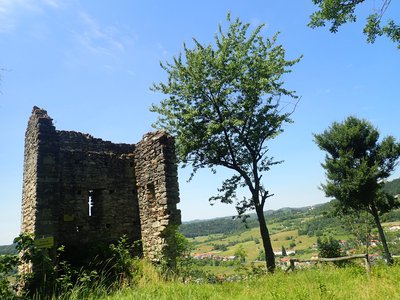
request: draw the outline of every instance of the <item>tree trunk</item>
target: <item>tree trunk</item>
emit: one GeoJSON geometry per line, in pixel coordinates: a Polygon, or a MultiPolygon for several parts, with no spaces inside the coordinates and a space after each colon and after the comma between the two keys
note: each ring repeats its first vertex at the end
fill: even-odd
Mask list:
{"type": "Polygon", "coordinates": [[[263,244],[266,260],[266,265],[268,272],[274,273],[275,269],[275,258],[270,238],[268,229],[266,223],[263,210],[260,206],[256,206],[256,211],[259,223],[261,237],[263,242],[263,244]]]}
{"type": "Polygon", "coordinates": [[[384,250],[386,259],[388,265],[392,265],[393,263],[394,262],[387,245],[386,239],[379,217],[378,212],[376,208],[375,204],[372,204],[370,208],[371,208],[371,214],[373,215],[378,231],[384,250]]]}

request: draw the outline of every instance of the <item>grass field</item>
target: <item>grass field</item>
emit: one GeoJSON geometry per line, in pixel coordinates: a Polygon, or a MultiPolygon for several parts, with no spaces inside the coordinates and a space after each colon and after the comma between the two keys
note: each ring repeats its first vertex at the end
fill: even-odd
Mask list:
{"type": "Polygon", "coordinates": [[[393,300],[400,299],[400,266],[390,268],[383,266],[373,268],[370,277],[367,276],[364,269],[356,267],[346,268],[337,268],[327,266],[319,269],[301,270],[287,274],[278,271],[275,275],[270,275],[257,278],[252,278],[239,282],[226,282],[218,284],[185,284],[177,282],[150,281],[142,282],[137,286],[127,288],[105,298],[109,300],[126,299],[201,299],[288,299],[305,299],[309,300],[316,299],[387,299],[393,300]]]}

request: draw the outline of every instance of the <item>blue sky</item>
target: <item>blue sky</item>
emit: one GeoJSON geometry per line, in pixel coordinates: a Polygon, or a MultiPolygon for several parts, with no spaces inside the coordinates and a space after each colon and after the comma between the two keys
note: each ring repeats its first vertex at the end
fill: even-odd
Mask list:
{"type": "MultiPolygon", "coordinates": [[[[149,112],[150,103],[157,103],[163,96],[148,90],[152,83],[165,80],[166,75],[159,65],[159,61],[168,61],[182,50],[184,41],[190,48],[192,36],[204,43],[211,43],[220,23],[226,28],[225,18],[228,11],[254,27],[265,22],[264,35],[271,36],[280,30],[278,42],[286,48],[288,60],[305,55],[285,80],[288,88],[296,91],[302,98],[293,116],[294,124],[286,125],[285,132],[270,143],[270,152],[275,158],[285,160],[283,164],[276,166],[264,176],[264,184],[275,196],[267,200],[266,209],[307,206],[328,201],[318,187],[324,180],[324,172],[320,165],[324,155],[313,142],[312,133],[320,133],[334,121],[340,121],[351,114],[371,121],[384,136],[392,133],[399,140],[400,52],[394,44],[380,37],[374,45],[367,44],[361,32],[366,14],[379,5],[380,1],[369,1],[358,9],[361,23],[344,25],[335,36],[326,29],[311,30],[306,26],[310,14],[315,10],[311,0],[293,1],[176,1],[140,1],[116,0],[112,1],[44,0],[0,0],[0,63],[2,80],[0,87],[0,244],[9,244],[19,232],[22,182],[24,133],[33,105],[46,109],[53,118],[57,129],[84,132],[103,139],[115,142],[136,143],[151,127],[157,116],[149,112]]],[[[202,171],[188,184],[189,170],[180,170],[181,208],[183,220],[201,219],[235,214],[234,206],[224,205],[209,206],[208,200],[216,191],[223,179],[229,174],[220,169],[215,176],[206,170],[202,171]]],[[[386,16],[396,19],[400,10],[398,1],[391,3],[386,16]]],[[[398,169],[392,177],[400,177],[398,169]]]]}

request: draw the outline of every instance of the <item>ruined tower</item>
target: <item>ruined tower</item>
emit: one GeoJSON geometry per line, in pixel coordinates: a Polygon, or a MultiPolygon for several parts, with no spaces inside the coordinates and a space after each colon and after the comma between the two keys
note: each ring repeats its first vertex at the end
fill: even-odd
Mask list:
{"type": "Polygon", "coordinates": [[[163,257],[168,246],[165,234],[169,228],[180,224],[180,212],[176,206],[179,201],[176,158],[173,137],[164,132],[147,133],[138,144],[116,144],[96,138],[90,135],[77,132],[56,130],[51,119],[45,110],[34,107],[28,123],[25,138],[24,168],[21,233],[33,233],[36,239],[47,238],[54,240],[54,245],[65,245],[71,257],[92,245],[114,243],[125,234],[131,241],[142,240],[143,253],[146,258],[156,260],[163,257]]]}

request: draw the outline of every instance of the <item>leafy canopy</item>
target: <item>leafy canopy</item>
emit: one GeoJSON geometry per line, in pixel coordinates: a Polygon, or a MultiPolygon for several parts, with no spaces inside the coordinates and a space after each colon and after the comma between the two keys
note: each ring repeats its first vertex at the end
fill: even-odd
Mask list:
{"type": "MultiPolygon", "coordinates": [[[[173,59],[172,63],[160,64],[169,75],[166,83],[153,84],[152,89],[169,96],[158,105],[153,105],[151,111],[159,113],[159,119],[155,126],[163,128],[176,136],[177,154],[180,161],[193,166],[193,174],[200,168],[208,167],[215,171],[215,166],[222,166],[236,171],[236,175],[224,182],[220,190],[223,194],[212,199],[232,204],[232,199],[236,197],[235,189],[239,186],[248,186],[253,194],[261,190],[265,198],[268,193],[254,183],[261,178],[260,173],[269,169],[272,164],[279,163],[266,155],[268,150],[265,142],[282,132],[282,123],[291,122],[289,110],[282,104],[281,97],[286,96],[297,101],[296,92],[285,89],[282,77],[300,58],[286,61],[284,47],[276,44],[277,34],[269,40],[260,34],[264,25],[260,25],[252,32],[248,34],[249,24],[244,24],[238,19],[231,21],[228,14],[229,27],[227,32],[223,32],[221,24],[215,38],[215,45],[204,45],[193,38],[195,48],[191,49],[184,45],[184,52],[173,59]]],[[[286,105],[295,104],[286,101],[286,105]]]]}
{"type": "Polygon", "coordinates": [[[379,143],[379,132],[367,121],[350,116],[342,123],[334,122],[330,128],[321,134],[314,135],[317,144],[319,148],[327,152],[324,163],[322,165],[326,171],[327,183],[322,187],[327,196],[335,197],[343,208],[357,210],[371,210],[371,205],[375,205],[378,210],[383,213],[399,205],[394,198],[382,190],[384,184],[384,180],[389,177],[397,164],[397,160],[400,155],[400,144],[395,141],[394,137],[388,136],[379,143]]]}
{"type": "MultiPolygon", "coordinates": [[[[337,32],[340,26],[348,22],[356,22],[357,18],[355,11],[357,6],[366,0],[313,0],[313,3],[319,7],[319,10],[313,13],[310,17],[309,27],[313,28],[325,26],[327,21],[331,23],[330,31],[333,33],[337,32]]],[[[395,43],[400,50],[400,27],[394,20],[388,19],[386,24],[382,26],[382,18],[390,4],[391,0],[384,0],[380,9],[376,10],[367,17],[367,22],[362,32],[367,36],[367,42],[374,43],[377,36],[385,35],[395,43]]]]}
{"type": "Polygon", "coordinates": [[[324,237],[320,237],[317,239],[317,243],[319,252],[319,256],[323,258],[333,258],[340,257],[341,255],[341,249],[339,241],[335,239],[331,236],[327,237],[326,236],[324,237]]]}

